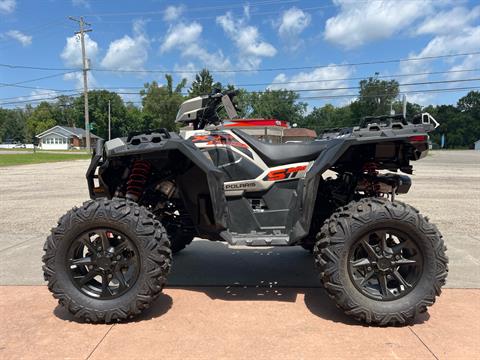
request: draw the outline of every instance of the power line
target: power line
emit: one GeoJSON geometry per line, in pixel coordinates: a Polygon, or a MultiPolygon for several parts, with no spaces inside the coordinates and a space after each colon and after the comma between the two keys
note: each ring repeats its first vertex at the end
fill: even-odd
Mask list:
{"type": "MultiPolygon", "coordinates": [[[[345,81],[364,80],[370,77],[379,78],[388,78],[407,77],[411,77],[429,75],[437,75],[455,73],[459,73],[480,71],[480,67],[475,69],[450,70],[446,71],[427,72],[406,74],[380,75],[371,76],[355,77],[342,78],[309,80],[299,81],[272,82],[262,83],[230,84],[236,87],[253,87],[260,86],[279,85],[292,84],[315,83],[326,82],[345,81]]],[[[90,89],[144,89],[144,86],[118,86],[116,87],[95,87],[90,89]]]]}
{"type": "Polygon", "coordinates": [[[375,78],[386,78],[409,77],[431,75],[447,74],[452,73],[459,73],[480,71],[480,67],[475,69],[450,70],[444,71],[428,72],[405,74],[380,75],[357,77],[342,78],[326,79],[306,80],[300,81],[289,81],[281,82],[261,83],[241,84],[237,84],[233,86],[240,87],[246,87],[263,86],[276,85],[293,84],[314,83],[323,82],[346,81],[363,80],[370,77],[375,78]]]}
{"type": "MultiPolygon", "coordinates": [[[[438,81],[430,81],[410,83],[400,83],[397,85],[402,86],[413,86],[424,85],[446,83],[466,82],[475,81],[480,81],[480,78],[473,78],[471,79],[446,80],[438,81]]],[[[359,89],[362,87],[358,86],[352,86],[350,87],[341,87],[327,88],[305,89],[287,89],[297,92],[305,92],[326,91],[335,91],[342,90],[359,89]]]]}
{"type": "MultiPolygon", "coordinates": [[[[291,67],[264,68],[254,69],[209,70],[210,72],[219,73],[234,73],[257,72],[285,71],[315,69],[318,68],[330,68],[356,66],[360,66],[393,63],[398,63],[414,61],[421,61],[465,56],[476,55],[480,54],[480,51],[475,52],[451,54],[447,54],[432,56],[416,57],[396,59],[379,60],[353,63],[331,64],[327,65],[323,64],[311,66],[291,67]]],[[[168,70],[150,69],[136,70],[97,68],[92,68],[89,70],[100,72],[136,73],[197,73],[202,70],[168,70]]],[[[15,69],[42,70],[43,71],[80,71],[83,69],[75,68],[64,68],[42,67],[8,64],[0,63],[0,67],[15,69]]]]}
{"type": "MultiPolygon", "coordinates": [[[[471,87],[446,88],[434,89],[428,89],[414,90],[401,92],[397,95],[419,93],[432,93],[453,92],[471,90],[475,90],[480,89],[480,86],[475,86],[471,87]]],[[[314,96],[300,97],[299,100],[320,99],[324,99],[347,98],[352,98],[359,97],[359,94],[340,94],[338,95],[328,95],[314,96]]],[[[380,94],[374,95],[367,95],[362,97],[373,98],[384,97],[390,95],[380,94]]]]}
{"type": "MultiPolygon", "coordinates": [[[[338,67],[361,66],[378,64],[397,63],[416,61],[420,61],[455,57],[475,55],[480,54],[480,51],[468,53],[450,54],[420,57],[400,59],[381,60],[364,62],[322,65],[311,66],[293,67],[263,68],[257,69],[258,70],[250,69],[222,70],[210,70],[210,72],[219,73],[234,73],[257,72],[287,71],[323,68],[334,68],[338,67]]],[[[197,73],[202,70],[175,70],[171,71],[161,70],[126,70],[116,69],[118,70],[110,69],[91,69],[100,72],[110,72],[133,73],[197,73]]]]}
{"type": "MultiPolygon", "coordinates": [[[[26,100],[12,101],[0,103],[0,106],[5,105],[19,104],[26,103],[30,103],[41,102],[50,100],[54,100],[58,99],[63,95],[58,95],[56,96],[51,97],[47,97],[36,99],[26,100]]],[[[72,94],[72,96],[77,96],[83,94],[81,93],[75,93],[77,94],[72,94]]]]}
{"type": "MultiPolygon", "coordinates": [[[[414,82],[408,83],[399,83],[398,86],[412,86],[425,85],[442,84],[455,83],[476,81],[480,81],[480,78],[472,78],[468,79],[445,80],[435,81],[414,82]]],[[[272,90],[288,90],[296,92],[309,92],[330,91],[351,90],[356,89],[360,89],[360,86],[351,86],[347,87],[338,87],[324,88],[304,89],[270,89],[272,90]]],[[[21,99],[27,101],[28,101],[27,97],[32,99],[30,100],[37,100],[33,98],[35,97],[42,96],[46,94],[37,94],[33,95],[21,96],[6,98],[0,98],[0,101],[7,100],[21,99]]],[[[104,87],[96,87],[89,90],[99,90],[116,89],[121,90],[129,87],[117,87],[112,88],[104,87]]],[[[123,95],[140,95],[139,92],[115,91],[116,94],[123,95]]],[[[70,89],[66,90],[51,90],[55,92],[65,93],[79,91],[76,89],[70,89]]],[[[269,90],[250,91],[247,91],[247,93],[263,93],[269,90]]],[[[142,87],[130,87],[132,89],[145,89],[142,87]]],[[[181,92],[182,95],[189,95],[185,92],[181,92]]],[[[71,94],[59,94],[62,95],[67,95],[72,96],[71,94]]]]}
{"type": "MultiPolygon", "coordinates": [[[[69,72],[64,72],[56,74],[41,77],[28,80],[21,81],[13,83],[0,83],[0,87],[21,87],[30,88],[25,86],[20,86],[18,85],[23,84],[38,81],[56,77],[78,72],[79,71],[67,71],[69,72]]],[[[38,88],[33,88],[36,89],[40,89],[38,88]]],[[[50,89],[45,89],[48,90],[50,89]]]]}
{"type": "MultiPolygon", "coordinates": [[[[137,12],[110,13],[93,13],[85,14],[85,16],[100,17],[128,16],[160,15],[164,15],[167,11],[165,8],[164,10],[137,12]]],[[[214,10],[231,10],[235,8],[243,8],[245,4],[231,4],[227,5],[206,6],[193,8],[187,7],[183,10],[186,12],[213,11],[214,10]]],[[[249,6],[278,5],[292,3],[297,3],[301,0],[268,0],[264,1],[252,2],[248,3],[249,6]]],[[[374,0],[379,1],[381,0],[374,0]]]]}

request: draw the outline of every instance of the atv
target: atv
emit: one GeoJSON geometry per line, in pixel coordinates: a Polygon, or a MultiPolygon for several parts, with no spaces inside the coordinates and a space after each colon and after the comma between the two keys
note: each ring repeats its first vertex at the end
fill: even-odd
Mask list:
{"type": "Polygon", "coordinates": [[[360,126],[337,130],[310,142],[278,144],[269,144],[238,128],[224,126],[219,112],[236,119],[235,92],[197,97],[186,101],[180,107],[175,121],[185,125],[182,135],[162,129],[131,134],[127,137],[98,142],[86,175],[91,200],[63,215],[44,245],[43,270],[49,289],[64,307],[76,317],[91,322],[113,322],[131,318],[149,306],[161,292],[172,264],[172,253],[180,251],[196,237],[235,245],[260,246],[300,246],[311,251],[323,286],[330,296],[345,313],[368,324],[389,325],[410,323],[434,303],[446,280],[448,270],[444,242],[438,229],[413,207],[396,200],[396,195],[408,193],[411,185],[412,162],[426,157],[429,146],[428,133],[439,124],[426,112],[408,121],[402,116],[388,116],[364,119],[360,126]]]}

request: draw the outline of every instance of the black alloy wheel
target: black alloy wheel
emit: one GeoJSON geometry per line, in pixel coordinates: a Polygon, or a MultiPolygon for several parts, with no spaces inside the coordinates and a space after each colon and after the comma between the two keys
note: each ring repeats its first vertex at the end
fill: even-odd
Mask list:
{"type": "Polygon", "coordinates": [[[431,223],[414,208],[399,201],[393,202],[383,198],[366,198],[351,203],[336,210],[324,223],[318,235],[314,250],[314,258],[323,286],[338,307],[350,316],[367,323],[385,326],[411,323],[422,313],[426,312],[440,294],[448,273],[448,258],[445,253],[446,249],[442,236],[435,225],[431,223]]]}
{"type": "Polygon", "coordinates": [[[111,200],[102,198],[85,202],[81,207],[75,207],[60,218],[56,227],[52,229],[44,245],[43,268],[44,276],[53,295],[65,309],[79,319],[89,322],[100,322],[109,323],[130,319],[149,307],[160,294],[166,282],[166,278],[170,270],[172,259],[170,244],[165,228],[148,209],[128,200],[116,198],[111,200]]]}
{"type": "Polygon", "coordinates": [[[376,300],[387,301],[399,299],[407,294],[416,286],[422,274],[423,268],[423,258],[420,250],[410,236],[392,230],[382,229],[369,232],[359,239],[351,248],[349,259],[349,274],[355,285],[362,294],[376,300]]]}
{"type": "Polygon", "coordinates": [[[132,241],[123,234],[108,228],[97,228],[86,232],[79,236],[72,244],[68,253],[66,262],[69,273],[76,287],[83,293],[91,297],[99,299],[111,299],[122,295],[130,289],[135,283],[138,277],[141,264],[138,250],[132,241]]]}

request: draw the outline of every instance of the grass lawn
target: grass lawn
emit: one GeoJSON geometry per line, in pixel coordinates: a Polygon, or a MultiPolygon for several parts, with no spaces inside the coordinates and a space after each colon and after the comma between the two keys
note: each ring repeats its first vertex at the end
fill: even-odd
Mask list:
{"type": "Polygon", "coordinates": [[[14,154],[0,154],[0,166],[10,166],[15,165],[30,164],[50,162],[68,161],[73,160],[85,159],[89,159],[90,155],[83,153],[84,154],[75,153],[71,154],[59,153],[37,152],[36,153],[14,154]]]}

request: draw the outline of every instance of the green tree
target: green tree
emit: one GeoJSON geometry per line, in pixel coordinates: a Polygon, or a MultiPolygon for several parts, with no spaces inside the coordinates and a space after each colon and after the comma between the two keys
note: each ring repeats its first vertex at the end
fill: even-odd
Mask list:
{"type": "Polygon", "coordinates": [[[197,75],[196,73],[195,79],[192,83],[188,93],[190,97],[194,97],[203,95],[207,95],[212,93],[214,89],[222,90],[222,85],[218,82],[214,82],[212,74],[206,69],[202,69],[197,75]]]}
{"type": "MultiPolygon", "coordinates": [[[[111,132],[112,138],[122,136],[122,130],[125,126],[125,106],[122,99],[117,93],[104,90],[92,90],[88,94],[90,122],[92,125],[92,133],[105,139],[108,139],[108,103],[110,100],[111,108],[111,132]]],[[[84,99],[82,95],[74,100],[74,109],[75,123],[83,127],[84,121],[84,99]]]]}
{"type": "Polygon", "coordinates": [[[386,81],[371,77],[365,80],[361,80],[359,84],[360,87],[358,100],[351,103],[352,116],[359,119],[365,116],[375,116],[389,114],[390,112],[390,107],[397,97],[399,93],[399,83],[395,80],[386,81]]]}
{"type": "Polygon", "coordinates": [[[2,137],[2,141],[11,140],[21,142],[29,142],[32,140],[26,137],[26,123],[25,116],[22,110],[18,109],[12,110],[3,109],[0,113],[0,126],[1,124],[0,134],[2,137]]]}
{"type": "Polygon", "coordinates": [[[34,108],[27,107],[26,111],[28,114],[26,120],[26,134],[28,139],[33,139],[37,135],[54,126],[58,124],[56,118],[57,117],[55,105],[47,102],[42,102],[34,108]]]}
{"type": "Polygon", "coordinates": [[[306,116],[303,121],[299,124],[300,126],[315,129],[317,132],[324,129],[345,127],[354,125],[352,121],[352,116],[350,106],[336,107],[331,104],[327,104],[322,107],[314,108],[312,112],[306,116]]]}
{"type": "Polygon", "coordinates": [[[127,103],[125,110],[125,120],[121,128],[121,132],[123,136],[127,136],[128,134],[132,132],[145,131],[152,127],[151,125],[147,123],[146,118],[143,114],[142,110],[130,103],[127,103]]]}
{"type": "Polygon", "coordinates": [[[74,103],[76,98],[70,96],[62,95],[58,97],[58,98],[55,104],[56,111],[57,117],[56,119],[58,124],[67,126],[71,127],[82,126],[82,123],[76,123],[77,117],[75,113],[74,103]]]}
{"type": "Polygon", "coordinates": [[[156,128],[166,128],[170,130],[176,130],[176,125],[175,120],[180,104],[184,101],[184,97],[182,94],[182,90],[186,84],[186,79],[182,79],[182,81],[174,87],[173,84],[173,79],[171,75],[167,74],[165,77],[168,83],[164,86],[159,86],[157,82],[146,83],[140,93],[142,97],[143,112],[146,122],[156,128]]]}
{"type": "Polygon", "coordinates": [[[288,121],[292,124],[301,122],[306,111],[307,104],[302,102],[298,102],[299,95],[293,91],[287,90],[267,90],[263,92],[256,92],[248,93],[244,92],[239,94],[239,107],[243,107],[246,116],[254,118],[272,118],[280,120],[288,121]]]}

